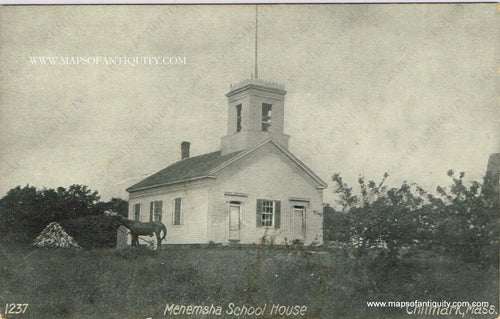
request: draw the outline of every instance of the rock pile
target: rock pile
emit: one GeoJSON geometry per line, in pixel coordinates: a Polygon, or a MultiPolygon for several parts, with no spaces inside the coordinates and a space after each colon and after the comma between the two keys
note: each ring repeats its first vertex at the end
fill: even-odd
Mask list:
{"type": "Polygon", "coordinates": [[[63,248],[81,248],[71,236],[67,234],[61,226],[56,222],[51,222],[35,239],[32,245],[38,247],[63,248]]]}

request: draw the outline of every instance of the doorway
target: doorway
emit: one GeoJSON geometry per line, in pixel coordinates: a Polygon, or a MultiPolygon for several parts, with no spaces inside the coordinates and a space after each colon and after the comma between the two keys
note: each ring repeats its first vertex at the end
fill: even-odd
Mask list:
{"type": "Polygon", "coordinates": [[[232,241],[240,241],[240,229],[241,221],[240,223],[241,213],[241,203],[236,201],[231,201],[229,205],[229,240],[232,241]]]}
{"type": "Polygon", "coordinates": [[[294,239],[297,239],[304,240],[306,235],[306,210],[304,206],[293,205],[293,231],[294,239]]]}

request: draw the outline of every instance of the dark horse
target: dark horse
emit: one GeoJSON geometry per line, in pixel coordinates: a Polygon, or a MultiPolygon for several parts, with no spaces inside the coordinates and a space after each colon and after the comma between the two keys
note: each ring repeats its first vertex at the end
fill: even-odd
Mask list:
{"type": "Polygon", "coordinates": [[[132,236],[132,246],[138,246],[138,236],[151,236],[156,235],[157,243],[157,250],[159,250],[161,246],[161,241],[165,238],[167,234],[167,230],[166,226],[162,223],[158,221],[148,222],[140,222],[127,219],[121,216],[116,216],[122,225],[129,229],[132,236]],[[160,237],[162,230],[164,236],[160,237]]]}

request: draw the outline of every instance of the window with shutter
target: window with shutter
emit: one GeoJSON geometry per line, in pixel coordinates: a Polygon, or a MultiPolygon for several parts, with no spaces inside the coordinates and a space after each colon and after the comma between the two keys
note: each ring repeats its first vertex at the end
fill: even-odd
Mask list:
{"type": "Polygon", "coordinates": [[[263,201],[262,214],[262,226],[267,227],[272,227],[273,225],[273,217],[275,208],[274,203],[274,201],[269,200],[265,200],[263,201]]]}
{"type": "Polygon", "coordinates": [[[257,199],[257,213],[256,211],[257,218],[257,227],[269,227],[280,228],[280,212],[281,208],[280,201],[275,200],[257,199]]]}
{"type": "Polygon", "coordinates": [[[154,211],[153,220],[156,221],[162,221],[162,201],[155,201],[154,204],[154,211]]]}
{"type": "Polygon", "coordinates": [[[262,212],[263,200],[261,199],[257,199],[257,203],[256,220],[256,226],[258,227],[262,227],[262,212]]]}
{"type": "Polygon", "coordinates": [[[173,224],[176,225],[180,225],[181,223],[181,198],[175,198],[174,203],[174,215],[173,224]]]}
{"type": "Polygon", "coordinates": [[[154,202],[150,202],[150,222],[153,221],[161,221],[162,219],[162,201],[152,201],[154,202]]]}
{"type": "Polygon", "coordinates": [[[150,216],[149,220],[150,222],[153,221],[154,204],[154,203],[155,202],[150,202],[150,216]]]}
{"type": "Polygon", "coordinates": [[[135,204],[134,207],[134,220],[139,221],[140,219],[140,204],[135,204]]]}
{"type": "Polygon", "coordinates": [[[280,228],[281,217],[280,210],[281,212],[281,208],[280,201],[274,201],[275,205],[274,218],[274,227],[276,228],[280,228]]]}

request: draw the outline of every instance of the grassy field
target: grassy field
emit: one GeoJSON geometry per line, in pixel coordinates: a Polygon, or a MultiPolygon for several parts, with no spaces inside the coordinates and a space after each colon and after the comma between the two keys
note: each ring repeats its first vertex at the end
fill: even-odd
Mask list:
{"type": "MultiPolygon", "coordinates": [[[[301,248],[254,247],[171,247],[159,252],[126,248],[120,251],[111,249],[67,250],[0,247],[0,312],[3,317],[28,318],[195,318],[200,316],[163,316],[166,304],[220,305],[223,309],[222,318],[231,317],[224,314],[229,304],[252,306],[267,304],[267,313],[272,304],[307,306],[306,318],[404,317],[405,309],[367,308],[366,301],[442,301],[489,301],[498,309],[498,268],[435,257],[408,257],[396,262],[376,257],[353,257],[340,250],[326,250],[306,251],[301,248]],[[5,306],[9,303],[29,304],[24,314],[5,316],[5,306]]],[[[474,317],[497,317],[475,315],[474,317]]]]}

